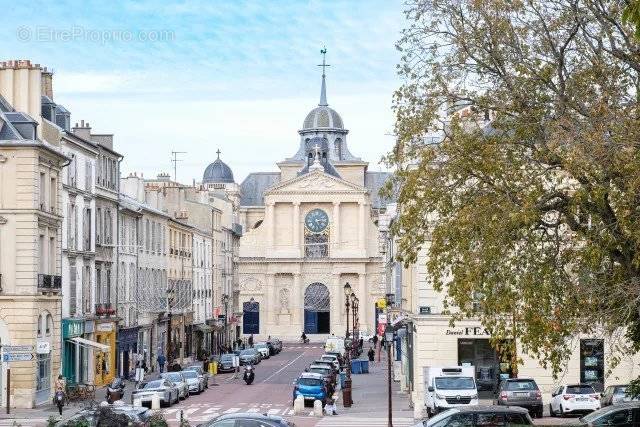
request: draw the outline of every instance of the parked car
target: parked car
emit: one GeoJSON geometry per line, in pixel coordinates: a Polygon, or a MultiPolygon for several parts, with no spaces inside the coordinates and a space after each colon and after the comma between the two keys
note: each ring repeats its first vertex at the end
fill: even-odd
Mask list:
{"type": "Polygon", "coordinates": [[[327,382],[332,383],[330,384],[335,384],[336,380],[336,376],[332,369],[324,365],[318,365],[312,364],[307,370],[306,372],[321,374],[327,382]]]}
{"type": "Polygon", "coordinates": [[[268,347],[270,356],[272,356],[276,355],[276,351],[275,347],[271,341],[266,341],[265,343],[267,346],[268,347]]]}
{"type": "Polygon", "coordinates": [[[343,356],[345,355],[345,339],[341,337],[331,336],[327,338],[324,347],[325,353],[331,353],[336,352],[343,356]]]}
{"type": "Polygon", "coordinates": [[[192,370],[183,370],[181,373],[184,378],[187,385],[189,393],[195,393],[200,394],[205,388],[203,379],[196,371],[192,370]]]}
{"type": "Polygon", "coordinates": [[[637,426],[640,421],[640,402],[636,401],[631,402],[626,402],[615,405],[611,405],[592,412],[584,417],[580,418],[580,425],[593,427],[598,426],[621,426],[626,427],[637,426]]]}
{"type": "Polygon", "coordinates": [[[189,387],[184,377],[181,372],[166,372],[161,374],[160,373],[161,378],[168,380],[175,384],[179,391],[179,395],[180,399],[186,399],[189,395],[189,387]]]}
{"type": "Polygon", "coordinates": [[[239,357],[240,361],[240,365],[252,364],[254,365],[259,363],[261,359],[260,354],[255,348],[248,349],[242,350],[239,357]]]}
{"type": "Polygon", "coordinates": [[[276,353],[280,353],[282,351],[283,345],[282,341],[280,339],[276,338],[272,338],[271,342],[273,343],[275,350],[276,348],[276,353]]]}
{"type": "Polygon", "coordinates": [[[413,427],[433,427],[456,426],[474,427],[477,426],[510,426],[533,425],[532,421],[527,410],[523,408],[507,406],[479,405],[468,406],[452,408],[419,423],[413,427]]]}
{"type": "Polygon", "coordinates": [[[159,396],[161,406],[168,406],[179,401],[179,391],[175,384],[165,378],[158,380],[152,380],[145,384],[142,388],[132,391],[131,403],[133,404],[134,400],[139,399],[143,405],[147,404],[151,405],[154,396],[159,396]]]}
{"type": "Polygon", "coordinates": [[[542,395],[534,379],[520,378],[503,379],[497,390],[496,405],[502,405],[517,406],[525,408],[535,417],[542,417],[543,411],[542,395]]]}
{"type": "Polygon", "coordinates": [[[235,368],[233,363],[234,361],[234,357],[236,357],[236,355],[232,353],[229,353],[221,355],[218,361],[218,372],[234,372],[235,368]]]}
{"type": "MultiPolygon", "coordinates": [[[[133,425],[144,424],[148,421],[152,414],[150,410],[144,407],[137,407],[130,405],[110,405],[104,409],[106,409],[113,412],[114,415],[123,415],[127,417],[129,422],[133,425]]],[[[93,427],[98,425],[100,416],[100,408],[96,408],[94,409],[84,409],[76,413],[71,417],[62,421],[59,425],[60,427],[75,426],[81,424],[93,427]]]]}
{"type": "Polygon", "coordinates": [[[339,370],[340,366],[339,361],[337,355],[333,354],[324,354],[321,356],[321,360],[325,361],[329,361],[333,363],[336,370],[339,370]]]}
{"type": "Polygon", "coordinates": [[[638,400],[637,398],[633,398],[626,393],[628,385],[609,385],[604,391],[600,400],[601,402],[601,407],[627,402],[638,400]]]}
{"type": "Polygon", "coordinates": [[[338,369],[335,366],[334,362],[332,361],[325,360],[321,359],[316,359],[316,360],[312,362],[312,364],[319,365],[324,365],[330,368],[336,372],[337,372],[338,369]]]}
{"type": "Polygon", "coordinates": [[[309,401],[320,400],[324,404],[326,403],[327,393],[323,375],[316,373],[302,373],[295,383],[293,391],[293,402],[299,396],[303,396],[305,402],[309,401]]]}
{"type": "Polygon", "coordinates": [[[234,413],[221,415],[210,421],[199,425],[196,427],[220,427],[243,426],[278,427],[295,427],[294,423],[279,416],[254,413],[234,413]]]}
{"type": "Polygon", "coordinates": [[[574,413],[588,413],[600,409],[600,395],[596,393],[592,386],[588,384],[577,384],[573,385],[565,385],[561,386],[552,393],[552,397],[549,406],[551,416],[559,415],[563,416],[574,413]]]}
{"type": "Polygon", "coordinates": [[[204,370],[202,366],[198,365],[193,365],[183,369],[186,370],[193,370],[197,372],[203,382],[204,386],[204,388],[208,388],[208,386],[210,375],[207,371],[204,370]]]}
{"type": "Polygon", "coordinates": [[[266,359],[270,358],[270,350],[268,346],[265,342],[259,342],[254,345],[254,348],[258,351],[259,351],[262,356],[262,358],[266,359]]]}

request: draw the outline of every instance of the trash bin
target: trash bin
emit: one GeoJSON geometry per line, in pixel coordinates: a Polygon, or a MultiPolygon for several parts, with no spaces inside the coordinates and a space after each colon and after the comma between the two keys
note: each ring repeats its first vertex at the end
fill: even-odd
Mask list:
{"type": "Polygon", "coordinates": [[[362,373],[369,373],[369,361],[365,359],[366,360],[360,360],[361,367],[362,373]]]}
{"type": "Polygon", "coordinates": [[[354,374],[361,374],[362,372],[360,360],[355,359],[357,360],[351,360],[351,373],[354,374]]]}
{"type": "Polygon", "coordinates": [[[213,375],[216,375],[217,373],[217,363],[218,362],[214,361],[210,363],[209,364],[209,373],[213,375]]]}

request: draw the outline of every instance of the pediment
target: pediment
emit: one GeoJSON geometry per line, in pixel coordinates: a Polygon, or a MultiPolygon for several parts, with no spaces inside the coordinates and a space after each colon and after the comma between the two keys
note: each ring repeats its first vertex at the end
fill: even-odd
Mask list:
{"type": "Polygon", "coordinates": [[[363,187],[325,173],[321,171],[313,171],[309,173],[277,184],[267,189],[266,194],[290,193],[297,192],[309,192],[340,193],[350,192],[351,193],[366,193],[367,189],[363,187]]]}

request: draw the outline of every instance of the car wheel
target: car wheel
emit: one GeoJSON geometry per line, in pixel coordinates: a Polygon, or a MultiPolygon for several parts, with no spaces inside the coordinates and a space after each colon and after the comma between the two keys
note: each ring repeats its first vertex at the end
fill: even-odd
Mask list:
{"type": "Polygon", "coordinates": [[[564,412],[563,407],[561,404],[559,408],[560,410],[560,417],[564,418],[567,415],[564,412]]]}
{"type": "Polygon", "coordinates": [[[555,417],[555,415],[556,415],[554,411],[551,402],[549,405],[549,412],[551,417],[555,417]]]}

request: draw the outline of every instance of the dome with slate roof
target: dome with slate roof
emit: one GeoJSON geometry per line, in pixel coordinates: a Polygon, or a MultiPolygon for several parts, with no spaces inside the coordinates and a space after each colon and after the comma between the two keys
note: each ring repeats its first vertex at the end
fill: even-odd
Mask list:
{"type": "Polygon", "coordinates": [[[327,106],[320,105],[309,112],[304,121],[303,126],[303,130],[322,128],[338,129],[342,129],[344,128],[342,120],[339,114],[331,108],[327,106]]]}
{"type": "Polygon", "coordinates": [[[203,184],[216,183],[235,183],[233,173],[230,167],[222,161],[219,157],[220,152],[218,150],[218,158],[206,168],[203,177],[203,184]]]}

